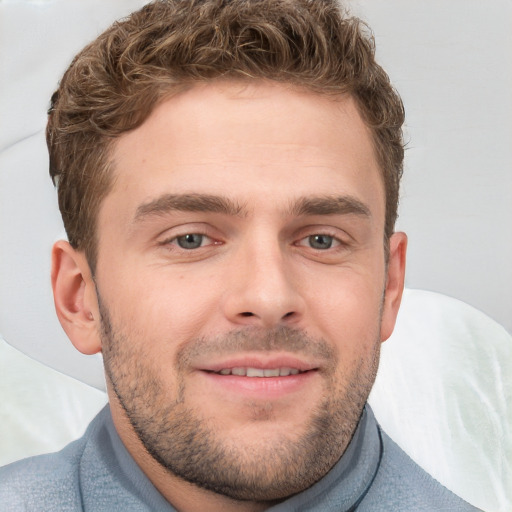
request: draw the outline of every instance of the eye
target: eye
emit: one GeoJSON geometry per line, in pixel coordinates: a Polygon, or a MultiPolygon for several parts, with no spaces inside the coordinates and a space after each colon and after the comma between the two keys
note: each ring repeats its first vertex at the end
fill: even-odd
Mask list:
{"type": "Polygon", "coordinates": [[[316,234],[308,237],[303,241],[312,248],[318,250],[326,250],[331,248],[335,245],[340,245],[336,238],[330,235],[322,234],[316,234]]]}
{"type": "Polygon", "coordinates": [[[205,235],[197,233],[189,233],[175,238],[171,242],[183,249],[191,250],[199,248],[212,240],[205,235]]]}

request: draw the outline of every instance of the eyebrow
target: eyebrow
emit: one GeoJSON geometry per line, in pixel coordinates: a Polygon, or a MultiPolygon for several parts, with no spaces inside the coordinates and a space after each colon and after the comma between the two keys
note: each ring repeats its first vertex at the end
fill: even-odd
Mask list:
{"type": "Polygon", "coordinates": [[[290,211],[291,215],[298,216],[331,215],[342,215],[353,214],[364,217],[371,218],[371,212],[368,206],[353,196],[346,195],[342,196],[334,196],[304,197],[300,198],[291,205],[290,211]]]}
{"type": "MultiPolygon", "coordinates": [[[[209,212],[241,217],[247,214],[246,208],[238,203],[226,197],[206,194],[165,194],[138,207],[135,216],[135,222],[139,222],[149,217],[164,215],[172,211],[193,212],[209,212]]],[[[294,216],[339,215],[353,214],[365,217],[371,217],[370,208],[353,196],[315,196],[313,197],[302,197],[292,202],[287,214],[294,216]]]]}
{"type": "Polygon", "coordinates": [[[243,216],[246,212],[242,206],[225,197],[213,195],[201,194],[166,194],[146,203],[141,204],[137,209],[135,216],[135,221],[138,222],[143,220],[148,217],[163,215],[172,211],[193,212],[206,212],[219,213],[234,216],[243,216]]]}

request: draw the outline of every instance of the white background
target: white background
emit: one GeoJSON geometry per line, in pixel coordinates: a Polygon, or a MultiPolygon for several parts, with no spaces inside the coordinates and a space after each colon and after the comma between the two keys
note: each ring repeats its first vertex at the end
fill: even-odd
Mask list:
{"type": "Polygon", "coordinates": [[[402,96],[406,110],[406,137],[408,141],[399,228],[407,232],[410,240],[407,279],[407,286],[441,292],[460,299],[482,310],[512,332],[512,2],[508,0],[431,0],[427,2],[402,0],[365,0],[354,4],[373,29],[376,36],[378,57],[402,96]]]}

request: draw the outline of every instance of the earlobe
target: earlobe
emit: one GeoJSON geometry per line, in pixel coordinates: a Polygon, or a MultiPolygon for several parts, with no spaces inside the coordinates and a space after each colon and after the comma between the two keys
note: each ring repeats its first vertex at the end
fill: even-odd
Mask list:
{"type": "Polygon", "coordinates": [[[95,287],[87,260],[82,252],[76,251],[67,241],[59,241],[54,244],[52,251],[52,271],[51,276],[55,307],[61,325],[75,347],[84,354],[93,354],[101,351],[98,308],[95,287]]]}
{"type": "Polygon", "coordinates": [[[394,328],[403,293],[405,278],[407,240],[406,234],[401,232],[396,232],[391,236],[389,244],[389,256],[386,283],[385,294],[383,306],[381,328],[381,341],[384,341],[390,337],[394,328]]]}

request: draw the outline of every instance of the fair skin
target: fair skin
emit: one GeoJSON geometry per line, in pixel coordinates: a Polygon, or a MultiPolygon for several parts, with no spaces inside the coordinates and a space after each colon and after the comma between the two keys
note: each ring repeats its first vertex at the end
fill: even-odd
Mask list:
{"type": "Polygon", "coordinates": [[[52,279],[58,316],[68,335],[78,349],[89,354],[104,350],[108,391],[114,423],[127,449],[158,490],[180,511],[261,510],[314,483],[340,458],[348,443],[374,378],[379,345],[393,330],[403,288],[406,244],[403,232],[391,237],[389,261],[386,266],[383,239],[385,209],[383,184],[369,132],[350,97],[331,99],[279,85],[256,83],[242,85],[230,82],[197,86],[161,103],[141,127],[118,138],[113,152],[116,183],[101,205],[98,220],[98,259],[94,279],[84,256],[62,241],[54,246],[52,279]],[[226,460],[216,468],[207,468],[216,478],[202,483],[203,474],[179,474],[190,469],[171,459],[173,452],[192,443],[188,437],[167,446],[160,424],[166,433],[200,424],[199,445],[203,462],[217,447],[226,460]],[[308,469],[322,445],[309,447],[303,443],[317,416],[337,419],[316,437],[333,440],[315,471],[301,483],[285,460],[300,460],[308,469]],[[236,473],[255,477],[262,488],[247,489],[225,467],[242,462],[236,473]],[[272,485],[283,473],[292,484],[282,495],[272,485]],[[149,454],[149,445],[161,456],[161,461],[149,454]],[[183,423],[172,423],[179,414],[183,423]]]}

